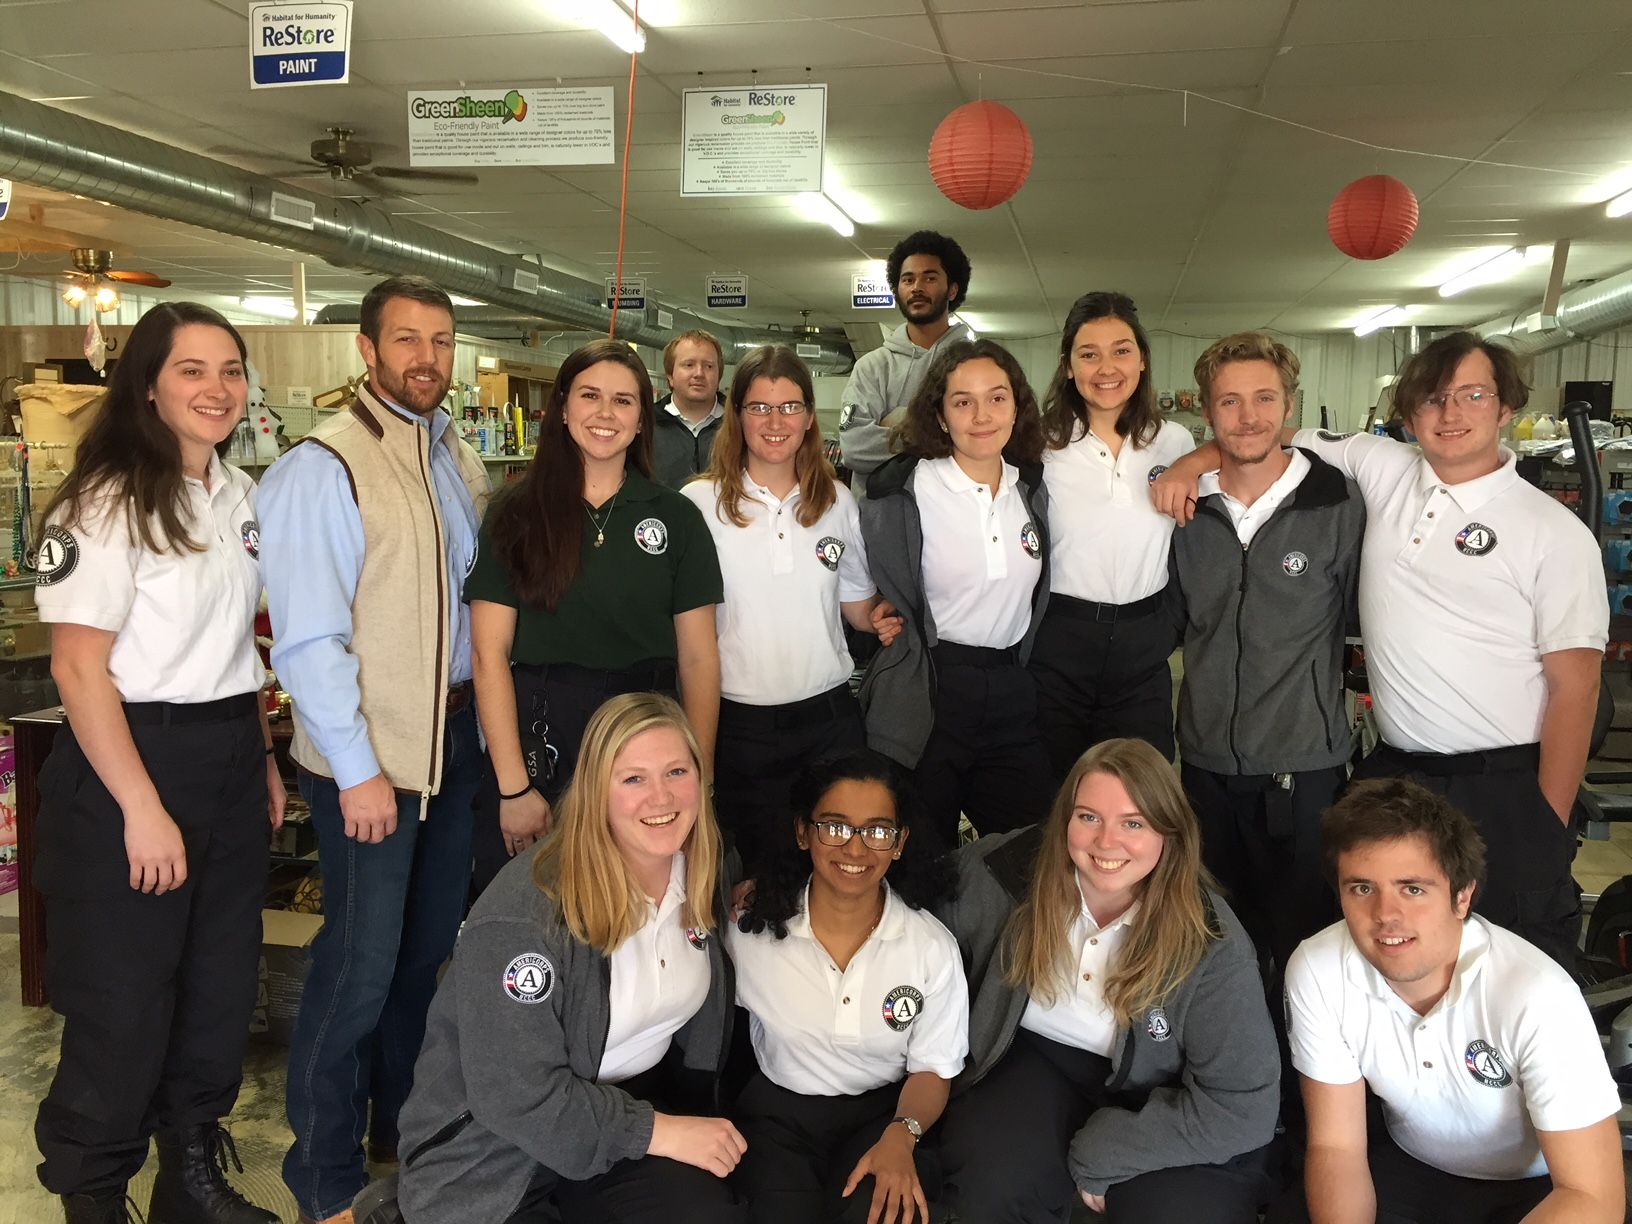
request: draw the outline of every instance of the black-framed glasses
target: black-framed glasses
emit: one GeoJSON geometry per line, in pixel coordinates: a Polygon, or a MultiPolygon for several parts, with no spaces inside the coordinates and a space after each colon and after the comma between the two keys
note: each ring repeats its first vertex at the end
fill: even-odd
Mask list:
{"type": "Polygon", "coordinates": [[[1452,403],[1464,409],[1474,409],[1499,403],[1496,391],[1488,387],[1480,385],[1470,385],[1426,396],[1422,399],[1422,406],[1443,410],[1447,403],[1452,403]]]}
{"type": "Polygon", "coordinates": [[[842,847],[849,843],[853,836],[860,834],[863,845],[872,850],[885,851],[894,849],[899,843],[903,829],[899,826],[876,823],[857,828],[840,819],[810,820],[819,843],[831,847],[842,847]]]}
{"type": "Polygon", "coordinates": [[[799,416],[806,412],[808,407],[803,401],[790,401],[774,405],[757,401],[744,403],[741,409],[748,414],[758,416],[767,416],[775,412],[785,416],[799,416]]]}

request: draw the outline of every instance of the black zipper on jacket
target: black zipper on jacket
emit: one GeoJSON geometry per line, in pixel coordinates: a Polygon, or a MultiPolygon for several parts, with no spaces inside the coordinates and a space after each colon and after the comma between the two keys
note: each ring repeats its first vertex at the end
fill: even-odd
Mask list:
{"type": "Polygon", "coordinates": [[[1234,619],[1236,646],[1231,714],[1228,729],[1229,749],[1238,774],[1245,772],[1238,750],[1236,731],[1240,711],[1241,669],[1244,652],[1243,611],[1247,586],[1250,545],[1240,545],[1238,531],[1229,516],[1211,505],[1200,507],[1205,512],[1218,519],[1227,527],[1239,546],[1241,561],[1241,570],[1234,619]]]}
{"type": "Polygon", "coordinates": [[[1317,710],[1321,717],[1326,739],[1327,750],[1331,751],[1333,747],[1330,718],[1321,699],[1318,675],[1319,659],[1311,659],[1311,676],[1312,690],[1317,710]]]}
{"type": "Polygon", "coordinates": [[[412,1164],[423,1155],[453,1140],[473,1121],[473,1113],[467,1109],[445,1124],[424,1141],[418,1145],[403,1158],[402,1164],[405,1168],[412,1164]]]}

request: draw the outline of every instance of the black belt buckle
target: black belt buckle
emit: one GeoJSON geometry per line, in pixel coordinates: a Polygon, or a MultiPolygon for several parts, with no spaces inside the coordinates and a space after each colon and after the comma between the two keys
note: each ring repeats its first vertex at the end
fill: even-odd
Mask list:
{"type": "Polygon", "coordinates": [[[1104,603],[1095,603],[1095,623],[1117,623],[1119,609],[1117,605],[1104,603]]]}
{"type": "Polygon", "coordinates": [[[445,711],[449,714],[454,714],[463,710],[471,704],[473,696],[473,682],[468,681],[450,686],[445,701],[445,711]]]}

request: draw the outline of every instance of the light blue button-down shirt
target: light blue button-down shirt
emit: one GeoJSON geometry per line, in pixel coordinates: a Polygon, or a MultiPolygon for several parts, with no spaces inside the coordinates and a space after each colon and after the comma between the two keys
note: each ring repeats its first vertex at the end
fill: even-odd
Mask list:
{"type": "MultiPolygon", "coordinates": [[[[282,687],[292,695],[307,733],[332,768],[339,788],[354,786],[381,773],[360,710],[357,661],[351,653],[352,608],[365,554],[364,528],[345,467],[332,452],[318,445],[299,445],[268,468],[256,498],[261,530],[261,564],[275,630],[271,661],[282,687]]],[[[432,477],[443,524],[449,596],[450,684],[462,683],[472,677],[469,610],[460,593],[476,549],[478,514],[451,449],[440,441],[451,420],[441,408],[425,419],[381,398],[383,404],[429,431],[432,477]]]]}

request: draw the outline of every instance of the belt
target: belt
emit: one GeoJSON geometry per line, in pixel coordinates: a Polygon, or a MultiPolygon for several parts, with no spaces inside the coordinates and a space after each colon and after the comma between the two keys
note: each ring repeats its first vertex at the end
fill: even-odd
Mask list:
{"type": "Polygon", "coordinates": [[[1535,743],[1453,754],[1428,753],[1403,750],[1384,743],[1374,749],[1373,756],[1399,764],[1403,769],[1429,776],[1447,776],[1520,772],[1534,772],[1539,769],[1540,745],[1535,743]]]}
{"type": "Polygon", "coordinates": [[[832,689],[801,701],[772,706],[756,706],[721,698],[720,719],[722,725],[729,721],[753,725],[769,725],[777,729],[797,729],[829,723],[835,719],[855,714],[858,708],[847,684],[840,684],[832,689]]]}
{"type": "Polygon", "coordinates": [[[1019,664],[1019,646],[1003,648],[981,647],[943,640],[931,647],[930,653],[936,664],[992,668],[1019,664]]]}
{"type": "Polygon", "coordinates": [[[196,703],[141,702],[125,703],[124,707],[128,721],[133,724],[154,725],[194,724],[231,721],[243,717],[257,714],[259,694],[254,692],[235,695],[208,702],[196,703]]]}
{"type": "Polygon", "coordinates": [[[595,669],[568,663],[518,664],[513,668],[514,674],[535,684],[552,683],[612,695],[628,692],[654,691],[671,693],[677,690],[677,671],[675,662],[667,660],[645,660],[637,663],[626,669],[595,669]]]}
{"type": "Polygon", "coordinates": [[[450,714],[457,713],[469,707],[473,701],[473,681],[467,681],[452,685],[448,689],[445,705],[446,712],[450,714]]]}
{"type": "Polygon", "coordinates": [[[1057,612],[1070,618],[1101,623],[1115,623],[1121,620],[1135,619],[1157,612],[1166,593],[1165,589],[1154,594],[1133,602],[1119,605],[1085,600],[1059,593],[1050,593],[1049,613],[1057,612]]]}

